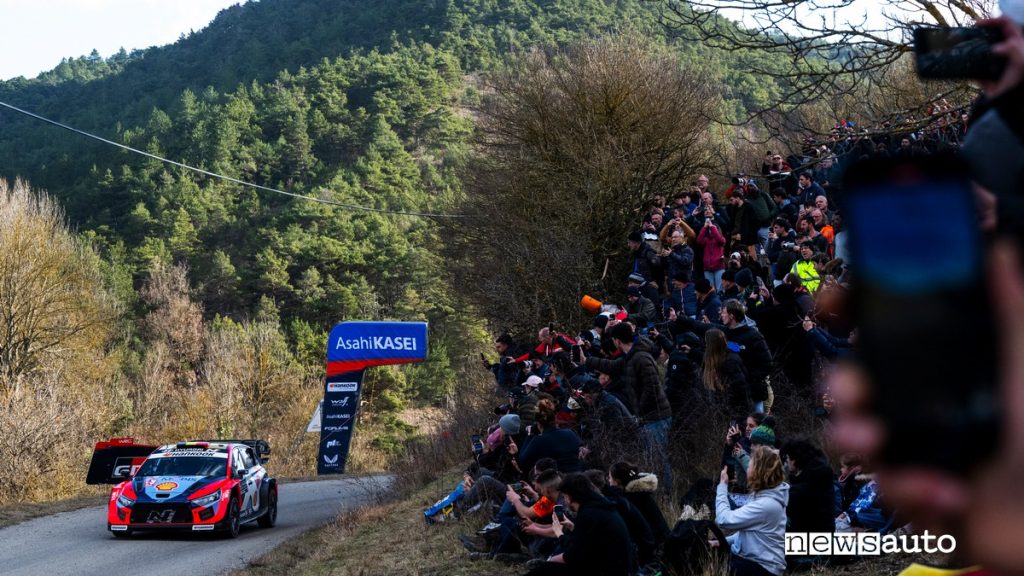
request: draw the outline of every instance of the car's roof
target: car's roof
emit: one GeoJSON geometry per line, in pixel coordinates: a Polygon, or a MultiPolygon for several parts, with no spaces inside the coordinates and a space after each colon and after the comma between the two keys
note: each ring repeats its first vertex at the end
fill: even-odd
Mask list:
{"type": "Polygon", "coordinates": [[[161,446],[154,451],[151,455],[174,456],[217,456],[226,457],[231,447],[236,445],[229,443],[195,442],[181,442],[174,444],[169,444],[161,446]]]}

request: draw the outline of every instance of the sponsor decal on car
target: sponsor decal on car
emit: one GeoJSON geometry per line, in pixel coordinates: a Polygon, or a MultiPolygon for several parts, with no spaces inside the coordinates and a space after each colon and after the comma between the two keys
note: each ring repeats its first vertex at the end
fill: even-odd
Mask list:
{"type": "Polygon", "coordinates": [[[324,419],[351,419],[353,414],[328,414],[324,416],[324,419]]]}
{"type": "Polygon", "coordinates": [[[327,384],[327,392],[353,392],[357,391],[358,386],[358,382],[332,382],[327,384]]]}
{"type": "Polygon", "coordinates": [[[324,455],[324,460],[327,465],[337,465],[339,455],[335,454],[332,458],[332,456],[324,455]]]}
{"type": "Polygon", "coordinates": [[[155,485],[156,483],[156,479],[152,478],[146,478],[144,485],[146,487],[151,487],[155,485]]]}
{"type": "Polygon", "coordinates": [[[193,525],[192,528],[193,531],[211,531],[215,529],[215,526],[211,524],[204,525],[193,525]]]}
{"type": "Polygon", "coordinates": [[[169,491],[173,490],[178,487],[178,483],[174,482],[163,482],[163,483],[156,485],[156,489],[162,491],[169,491]]]}
{"type": "Polygon", "coordinates": [[[331,406],[338,407],[346,407],[351,397],[346,397],[341,399],[334,399],[330,400],[331,406]]]}
{"type": "Polygon", "coordinates": [[[341,445],[340,441],[336,440],[331,440],[326,443],[326,448],[333,448],[340,447],[341,445]]]}

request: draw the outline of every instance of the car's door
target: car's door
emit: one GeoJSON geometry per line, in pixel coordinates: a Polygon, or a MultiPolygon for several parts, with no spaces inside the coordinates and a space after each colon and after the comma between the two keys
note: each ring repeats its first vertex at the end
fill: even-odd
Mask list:
{"type": "Polygon", "coordinates": [[[250,500],[251,509],[253,513],[258,512],[261,504],[261,484],[263,472],[262,467],[258,463],[251,448],[247,446],[239,449],[240,455],[246,470],[245,479],[248,488],[251,495],[250,500]]]}
{"type": "Polygon", "coordinates": [[[241,516],[246,517],[250,516],[255,512],[258,501],[258,494],[253,477],[252,470],[246,464],[243,457],[243,449],[236,447],[232,452],[232,468],[237,471],[237,477],[239,481],[239,489],[242,495],[242,501],[240,502],[241,516]]]}

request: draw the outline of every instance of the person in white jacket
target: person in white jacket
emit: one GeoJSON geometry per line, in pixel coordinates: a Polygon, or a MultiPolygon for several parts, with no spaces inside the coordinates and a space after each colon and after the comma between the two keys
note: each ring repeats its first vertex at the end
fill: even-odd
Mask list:
{"type": "Polygon", "coordinates": [[[789,486],[784,480],[784,472],[778,452],[767,446],[757,446],[753,449],[747,474],[747,480],[751,495],[746,504],[734,510],[730,506],[728,496],[728,468],[723,468],[716,496],[716,522],[723,530],[736,532],[727,537],[730,547],[730,574],[734,576],[781,576],[786,568],[784,542],[789,486]]]}

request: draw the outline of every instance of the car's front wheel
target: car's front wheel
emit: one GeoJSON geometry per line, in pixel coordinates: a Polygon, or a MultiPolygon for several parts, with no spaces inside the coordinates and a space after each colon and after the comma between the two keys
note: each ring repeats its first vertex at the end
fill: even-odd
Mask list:
{"type": "Polygon", "coordinates": [[[240,506],[237,498],[232,496],[229,502],[225,520],[225,524],[224,535],[229,538],[236,538],[239,536],[241,524],[240,517],[240,506]]]}
{"type": "Polygon", "coordinates": [[[268,492],[267,503],[267,512],[257,520],[259,526],[263,528],[268,528],[273,527],[276,522],[277,510],[277,488],[272,486],[268,492]]]}

